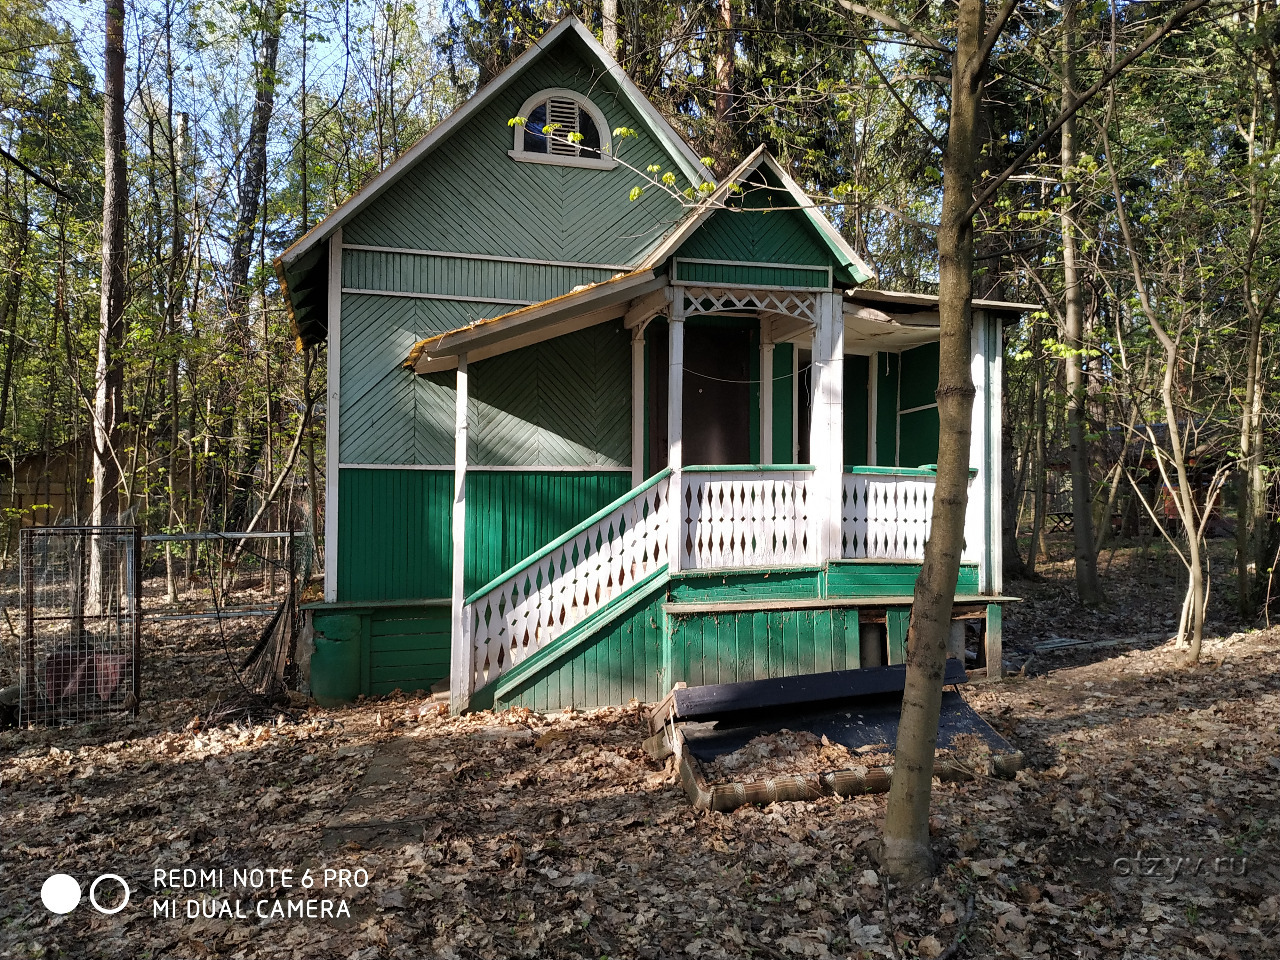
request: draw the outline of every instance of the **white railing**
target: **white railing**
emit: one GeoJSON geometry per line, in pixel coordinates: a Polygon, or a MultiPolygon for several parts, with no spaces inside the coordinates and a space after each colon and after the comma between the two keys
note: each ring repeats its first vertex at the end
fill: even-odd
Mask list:
{"type": "Polygon", "coordinates": [[[473,650],[472,691],[480,689],[559,637],[647,577],[667,566],[670,469],[653,477],[467,598],[463,610],[463,623],[473,650]]]}
{"type": "MultiPolygon", "coordinates": [[[[924,468],[905,469],[885,468],[881,471],[868,468],[855,472],[846,472],[843,479],[842,520],[843,559],[885,559],[922,560],[929,533],[933,506],[935,479],[932,471],[924,468]]],[[[976,544],[966,543],[962,556],[962,562],[977,562],[976,544]]]]}
{"type": "Polygon", "coordinates": [[[782,466],[714,467],[688,467],[681,474],[679,546],[681,570],[769,566],[803,563],[811,561],[813,534],[810,528],[810,514],[812,466],[782,466]]]}

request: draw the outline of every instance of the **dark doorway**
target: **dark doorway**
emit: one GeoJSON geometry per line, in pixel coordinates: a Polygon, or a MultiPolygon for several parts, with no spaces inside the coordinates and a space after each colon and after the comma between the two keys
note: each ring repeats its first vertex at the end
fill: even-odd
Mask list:
{"type": "Polygon", "coordinates": [[[746,464],[751,462],[751,445],[752,402],[751,377],[753,337],[751,329],[720,326],[710,327],[686,326],[683,402],[683,458],[686,464],[746,464]]]}
{"type": "MultiPolygon", "coordinates": [[[[756,321],[717,318],[712,322],[686,321],[684,334],[683,441],[684,465],[753,463],[753,429],[758,429],[758,417],[752,414],[758,406],[758,394],[752,382],[758,368],[756,321]]],[[[666,324],[655,321],[648,330],[649,390],[647,409],[649,424],[649,470],[656,471],[667,463],[668,342],[666,324]]]]}

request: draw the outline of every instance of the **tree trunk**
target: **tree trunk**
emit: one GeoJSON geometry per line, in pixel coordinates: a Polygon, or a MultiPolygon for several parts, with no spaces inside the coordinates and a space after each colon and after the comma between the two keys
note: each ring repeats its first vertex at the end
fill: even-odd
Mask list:
{"type": "MultiPolygon", "coordinates": [[[[238,192],[240,208],[232,241],[227,284],[231,292],[228,326],[228,335],[234,358],[247,367],[251,348],[250,305],[253,293],[249,281],[266,178],[268,133],[274,112],[283,5],[274,0],[266,0],[261,11],[262,33],[258,54],[257,85],[254,110],[245,153],[245,163],[238,192]]],[[[247,513],[254,475],[266,441],[265,422],[250,410],[235,403],[229,383],[224,386],[223,410],[219,418],[218,438],[224,474],[216,503],[221,506],[225,529],[235,529],[247,513]],[[237,458],[232,440],[233,434],[242,438],[243,445],[237,458]],[[227,490],[232,490],[229,505],[225,499],[227,490]],[[240,423],[233,427],[238,412],[240,423]]]]}
{"type": "MultiPolygon", "coordinates": [[[[1093,532],[1091,485],[1087,433],[1087,397],[1082,363],[1083,337],[1083,293],[1079,280],[1076,228],[1075,172],[1076,158],[1075,138],[1076,120],[1073,113],[1061,127],[1061,171],[1064,200],[1062,219],[1062,241],[1064,284],[1064,330],[1070,465],[1072,481],[1072,515],[1077,593],[1082,603],[1097,605],[1101,600],[1093,532]]],[[[1062,105],[1065,111],[1075,100],[1074,79],[1076,30],[1074,0],[1066,0],[1062,36],[1062,64],[1063,72],[1062,105]]]]}
{"type": "Polygon", "coordinates": [[[735,148],[731,119],[733,103],[734,70],[736,53],[731,0],[717,0],[717,11],[714,72],[715,76],[715,122],[714,147],[717,172],[722,175],[729,172],[735,164],[735,148]]]}
{"type": "Polygon", "coordinates": [[[617,0],[602,0],[602,28],[603,46],[610,57],[617,58],[618,31],[617,12],[617,0]]]}
{"type": "Polygon", "coordinates": [[[968,209],[972,201],[979,138],[977,121],[982,92],[983,0],[959,0],[948,137],[943,164],[943,209],[938,234],[939,269],[940,357],[938,400],[940,436],[932,525],[915,591],[907,652],[907,667],[892,783],[886,811],[881,862],[888,874],[903,882],[916,882],[930,875],[933,868],[928,826],[934,758],[950,622],[962,551],[967,497],[972,408],[975,390],[970,374],[972,313],[973,227],[968,209]]]}
{"type": "MultiPolygon", "coordinates": [[[[124,342],[124,308],[126,280],[125,236],[128,191],[125,155],[124,96],[125,53],[124,46],[124,0],[105,0],[104,143],[105,147],[100,318],[95,382],[91,525],[105,525],[118,523],[120,475],[118,459],[123,392],[123,373],[119,354],[124,342]]],[[[105,598],[108,572],[101,553],[101,540],[95,537],[90,557],[89,594],[90,612],[96,612],[105,598]]]]}

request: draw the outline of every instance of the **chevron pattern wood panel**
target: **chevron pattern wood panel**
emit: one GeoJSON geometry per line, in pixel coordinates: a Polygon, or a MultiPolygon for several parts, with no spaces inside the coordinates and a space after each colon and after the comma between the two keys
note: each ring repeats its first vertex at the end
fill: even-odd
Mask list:
{"type": "Polygon", "coordinates": [[[637,177],[623,165],[607,171],[519,162],[506,155],[514,143],[508,122],[530,95],[553,85],[581,91],[603,111],[610,129],[623,126],[642,131],[641,136],[618,145],[619,155],[639,170],[653,163],[672,170],[673,162],[616,95],[612,81],[598,76],[567,46],[525,72],[450,138],[447,147],[430,155],[343,228],[346,243],[598,263],[632,263],[655,245],[680,215],[680,204],[658,191],[649,191],[641,202],[631,203],[628,194],[637,177]]]}
{"type": "Polygon", "coordinates": [[[476,363],[472,369],[469,462],[487,466],[524,466],[531,465],[627,467],[630,459],[630,366],[629,339],[619,321],[594,327],[476,363]]]}
{"type": "Polygon", "coordinates": [[[457,328],[482,317],[495,316],[510,308],[497,305],[351,294],[343,294],[340,436],[340,456],[343,463],[439,465],[453,463],[454,399],[454,374],[419,377],[401,366],[414,343],[431,334],[457,328]]]}

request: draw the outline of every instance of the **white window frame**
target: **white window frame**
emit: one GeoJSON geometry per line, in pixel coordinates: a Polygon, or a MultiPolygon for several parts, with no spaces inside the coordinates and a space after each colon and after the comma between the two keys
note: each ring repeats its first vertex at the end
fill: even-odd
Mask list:
{"type": "Polygon", "coordinates": [[[517,115],[526,119],[537,105],[554,97],[572,100],[589,115],[595,123],[600,136],[600,157],[575,156],[547,153],[527,153],[524,148],[525,127],[523,123],[514,124],[514,145],[508,156],[517,161],[595,169],[609,170],[617,166],[617,161],[612,155],[611,131],[603,114],[595,104],[578,92],[565,88],[546,88],[535,94],[524,102],[517,115]]]}

